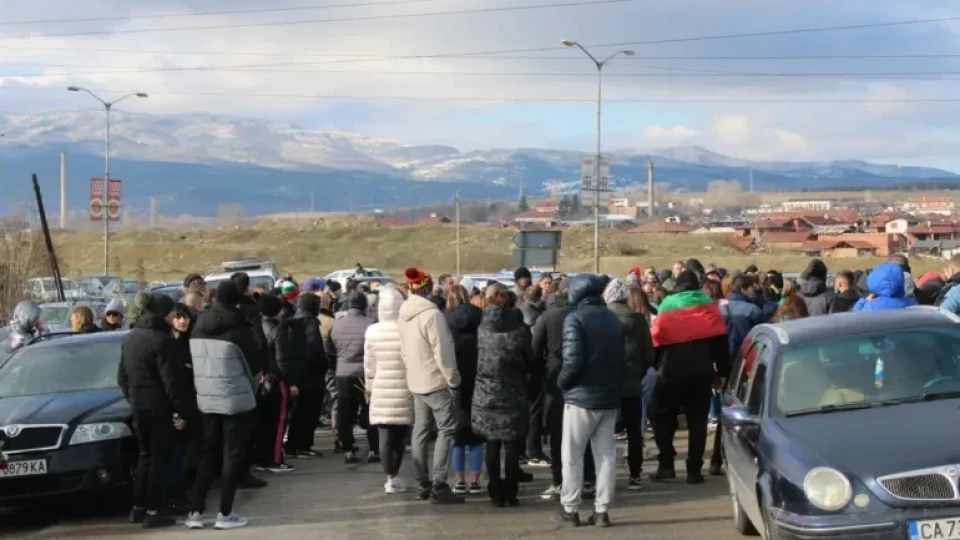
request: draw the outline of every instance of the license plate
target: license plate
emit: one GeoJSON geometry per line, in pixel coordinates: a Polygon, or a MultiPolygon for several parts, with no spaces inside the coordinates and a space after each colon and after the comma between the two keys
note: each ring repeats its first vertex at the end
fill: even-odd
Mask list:
{"type": "Polygon", "coordinates": [[[39,475],[43,475],[47,474],[47,464],[46,460],[41,459],[39,460],[17,461],[8,462],[8,466],[6,470],[0,471],[0,479],[4,478],[15,477],[39,475]]]}
{"type": "Polygon", "coordinates": [[[960,540],[960,518],[949,518],[936,520],[910,521],[908,525],[909,540],[960,540]]]}

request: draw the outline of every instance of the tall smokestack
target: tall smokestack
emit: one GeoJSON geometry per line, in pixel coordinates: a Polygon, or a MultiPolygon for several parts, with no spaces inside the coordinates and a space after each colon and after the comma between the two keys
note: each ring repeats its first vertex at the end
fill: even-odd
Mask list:
{"type": "Polygon", "coordinates": [[[648,165],[648,215],[652,218],[656,213],[655,203],[654,172],[654,165],[651,160],[648,165]]]}
{"type": "Polygon", "coordinates": [[[60,202],[60,229],[67,229],[67,160],[66,151],[61,151],[61,165],[60,192],[61,199],[60,202]]]}

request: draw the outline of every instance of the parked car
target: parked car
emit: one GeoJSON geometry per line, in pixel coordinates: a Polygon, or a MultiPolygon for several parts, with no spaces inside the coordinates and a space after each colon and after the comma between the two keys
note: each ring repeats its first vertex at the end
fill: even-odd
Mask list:
{"type": "Polygon", "coordinates": [[[349,269],[337,270],[326,275],[323,279],[326,281],[335,281],[341,284],[341,286],[345,286],[347,280],[350,279],[371,278],[384,277],[385,275],[378,268],[363,268],[361,271],[356,268],[349,269]]]}
{"type": "MultiPolygon", "coordinates": [[[[38,278],[32,278],[27,281],[27,295],[37,302],[55,302],[60,300],[59,298],[55,279],[52,277],[42,277],[38,278]]],[[[78,300],[86,296],[85,293],[75,281],[61,278],[63,288],[65,300],[78,300]]]]}
{"type": "Polygon", "coordinates": [[[204,278],[209,290],[214,292],[221,281],[228,280],[235,272],[246,272],[250,279],[250,289],[261,287],[268,290],[273,288],[280,275],[272,261],[260,259],[244,259],[235,261],[228,261],[221,264],[221,268],[217,271],[209,274],[204,278]]]}
{"type": "Polygon", "coordinates": [[[79,279],[78,284],[87,296],[91,297],[100,298],[104,296],[103,290],[114,281],[122,280],[122,278],[115,276],[99,275],[101,276],[86,276],[79,279]]]}
{"type": "Polygon", "coordinates": [[[960,318],[926,307],[908,309],[837,314],[756,327],[745,340],[735,360],[722,415],[722,441],[736,529],[744,534],[756,534],[758,528],[766,539],[833,538],[847,540],[960,539],[960,457],[960,431],[950,428],[960,403],[960,318]]]}
{"type": "Polygon", "coordinates": [[[162,294],[168,296],[176,302],[181,302],[184,296],[184,292],[183,287],[179,284],[174,285],[167,285],[151,288],[149,292],[162,294]]]}
{"type": "Polygon", "coordinates": [[[97,324],[104,318],[105,312],[106,304],[101,302],[49,302],[40,304],[41,313],[40,318],[47,326],[51,332],[71,331],[71,315],[74,308],[81,305],[89,307],[92,311],[94,316],[94,323],[97,324]]]}
{"type": "Polygon", "coordinates": [[[121,342],[126,332],[103,332],[92,334],[65,336],[41,341],[19,350],[0,366],[0,436],[4,441],[4,452],[9,459],[8,468],[0,473],[0,505],[15,505],[46,497],[82,493],[87,496],[112,495],[115,489],[129,489],[138,451],[132,428],[131,411],[116,382],[121,342]]]}
{"type": "Polygon", "coordinates": [[[149,290],[149,284],[147,281],[132,279],[122,279],[111,282],[103,290],[103,297],[107,299],[119,298],[128,303],[138,292],[149,290]]]}

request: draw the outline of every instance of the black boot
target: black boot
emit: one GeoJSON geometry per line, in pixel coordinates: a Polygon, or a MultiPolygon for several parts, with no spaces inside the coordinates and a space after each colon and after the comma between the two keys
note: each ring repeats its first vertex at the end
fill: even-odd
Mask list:
{"type": "Polygon", "coordinates": [[[505,505],[511,507],[518,506],[519,502],[518,500],[519,484],[514,481],[507,481],[504,485],[504,495],[503,499],[505,505]]]}
{"type": "Polygon", "coordinates": [[[500,479],[495,479],[491,478],[487,487],[491,505],[495,507],[502,507],[506,504],[503,495],[503,486],[500,479]]]}

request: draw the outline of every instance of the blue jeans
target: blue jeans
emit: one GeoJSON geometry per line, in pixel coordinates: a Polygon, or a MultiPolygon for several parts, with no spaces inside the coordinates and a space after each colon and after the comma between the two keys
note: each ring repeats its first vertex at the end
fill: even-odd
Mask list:
{"type": "Polygon", "coordinates": [[[719,393],[714,390],[711,395],[709,417],[712,420],[718,419],[721,412],[721,397],[719,393]]]}
{"type": "Polygon", "coordinates": [[[642,393],[641,399],[642,403],[642,408],[640,428],[641,434],[646,432],[648,423],[648,411],[652,409],[653,405],[653,399],[657,378],[657,373],[651,366],[641,381],[642,393]]]}
{"type": "Polygon", "coordinates": [[[479,474],[482,472],[484,457],[484,446],[481,444],[469,446],[454,446],[452,450],[451,461],[454,474],[458,476],[463,476],[466,471],[466,449],[469,448],[470,470],[470,474],[479,474]]]}

